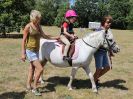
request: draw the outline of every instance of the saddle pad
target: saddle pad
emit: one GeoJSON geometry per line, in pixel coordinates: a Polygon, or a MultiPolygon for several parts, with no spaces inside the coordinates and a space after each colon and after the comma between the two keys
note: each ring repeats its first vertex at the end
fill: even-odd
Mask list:
{"type": "MultiPolygon", "coordinates": [[[[72,55],[72,60],[74,60],[78,57],[79,51],[79,50],[78,46],[75,46],[75,50],[73,56],[72,55]]],[[[62,50],[63,45],[56,42],[55,45],[57,45],[60,49],[60,53],[61,57],[63,57],[62,50]]]]}

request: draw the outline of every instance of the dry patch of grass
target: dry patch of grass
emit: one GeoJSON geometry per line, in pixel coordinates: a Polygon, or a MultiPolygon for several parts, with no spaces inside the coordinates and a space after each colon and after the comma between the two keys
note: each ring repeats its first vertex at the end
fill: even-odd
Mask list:
{"type": "MultiPolygon", "coordinates": [[[[41,97],[37,97],[35,96],[31,93],[26,93],[25,90],[25,85],[27,77],[28,64],[28,60],[24,63],[20,61],[21,48],[21,39],[1,39],[0,37],[0,99],[133,99],[133,71],[132,73],[133,67],[133,51],[132,53],[133,46],[133,42],[132,38],[133,36],[133,32],[128,30],[113,30],[113,32],[114,36],[121,48],[121,52],[114,57],[113,60],[113,70],[112,70],[106,74],[101,78],[101,87],[99,90],[99,94],[97,95],[93,93],[91,89],[91,85],[90,81],[82,69],[79,69],[77,73],[76,78],[73,83],[73,86],[77,88],[73,91],[69,91],[66,86],[69,80],[69,76],[70,74],[71,68],[59,68],[55,67],[49,63],[45,66],[44,70],[44,74],[45,84],[39,86],[45,89],[45,91],[41,97]]],[[[49,34],[56,36],[60,34],[60,28],[54,27],[43,27],[44,31],[49,34]]],[[[91,31],[88,29],[82,29],[76,28],[75,31],[79,37],[82,37],[86,33],[91,31]]],[[[90,66],[91,69],[94,74],[94,70],[95,72],[94,60],[93,60],[90,66]]]]}

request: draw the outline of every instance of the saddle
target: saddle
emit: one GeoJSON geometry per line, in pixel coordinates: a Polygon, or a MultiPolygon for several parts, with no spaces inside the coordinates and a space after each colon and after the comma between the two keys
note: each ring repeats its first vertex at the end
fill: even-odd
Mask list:
{"type": "MultiPolygon", "coordinates": [[[[75,51],[75,39],[74,41],[70,41],[71,44],[68,51],[67,56],[71,57],[70,61],[69,59],[68,62],[71,67],[72,65],[72,57],[75,51]]],[[[62,46],[62,55],[64,53],[65,45],[61,40],[58,40],[59,42],[62,46]]]]}

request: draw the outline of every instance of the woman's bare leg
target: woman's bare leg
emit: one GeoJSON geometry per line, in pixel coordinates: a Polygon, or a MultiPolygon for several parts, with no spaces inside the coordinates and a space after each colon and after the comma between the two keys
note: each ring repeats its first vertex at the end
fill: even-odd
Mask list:
{"type": "Polygon", "coordinates": [[[103,69],[96,69],[96,70],[94,74],[94,81],[96,82],[97,81],[102,70],[103,69]]]}
{"type": "Polygon", "coordinates": [[[39,60],[36,60],[31,63],[35,66],[35,74],[34,85],[34,89],[38,88],[37,87],[37,83],[43,70],[43,68],[39,60]]]}
{"type": "Polygon", "coordinates": [[[35,69],[35,68],[31,62],[30,65],[28,72],[27,85],[28,90],[30,88],[31,90],[31,84],[32,82],[35,69]]]}

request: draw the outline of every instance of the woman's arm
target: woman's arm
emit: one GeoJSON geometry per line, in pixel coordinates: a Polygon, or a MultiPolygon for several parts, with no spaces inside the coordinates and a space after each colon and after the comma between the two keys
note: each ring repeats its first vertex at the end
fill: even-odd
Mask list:
{"type": "Polygon", "coordinates": [[[21,57],[22,61],[25,61],[26,57],[26,51],[25,47],[27,36],[29,32],[29,25],[26,25],[23,31],[23,35],[22,44],[21,48],[22,46],[21,57]]]}
{"type": "Polygon", "coordinates": [[[40,27],[42,26],[39,26],[40,30],[41,36],[46,39],[55,39],[53,40],[58,39],[60,38],[58,37],[54,37],[43,32],[42,28],[40,27]]]}

